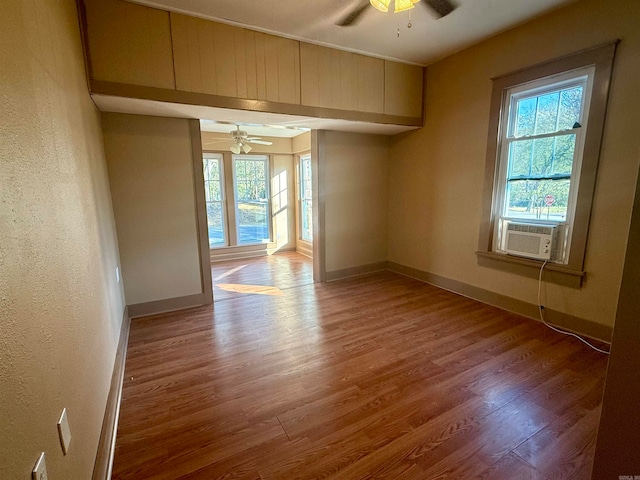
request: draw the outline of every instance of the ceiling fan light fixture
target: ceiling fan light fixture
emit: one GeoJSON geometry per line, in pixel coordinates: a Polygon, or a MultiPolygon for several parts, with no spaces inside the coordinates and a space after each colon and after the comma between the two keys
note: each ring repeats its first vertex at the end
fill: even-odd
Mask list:
{"type": "Polygon", "coordinates": [[[252,149],[252,147],[247,143],[243,143],[242,145],[242,149],[244,153],[249,153],[252,149]]]}
{"type": "Polygon", "coordinates": [[[390,4],[392,0],[370,0],[370,4],[375,8],[382,12],[387,12],[390,4]]]}
{"type": "Polygon", "coordinates": [[[414,8],[414,3],[417,3],[412,0],[395,0],[395,6],[394,13],[398,13],[404,11],[414,8]]]}
{"type": "Polygon", "coordinates": [[[241,147],[239,143],[233,143],[230,148],[231,152],[235,154],[239,154],[241,150],[241,147]]]}

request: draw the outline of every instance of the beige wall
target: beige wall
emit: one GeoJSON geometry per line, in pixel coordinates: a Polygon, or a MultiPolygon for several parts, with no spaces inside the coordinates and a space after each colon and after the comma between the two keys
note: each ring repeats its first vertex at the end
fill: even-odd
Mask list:
{"type": "Polygon", "coordinates": [[[272,208],[273,241],[275,244],[276,251],[281,250],[290,250],[295,249],[296,243],[296,226],[295,167],[293,155],[288,154],[286,155],[272,155],[271,159],[272,163],[272,175],[270,189],[272,208]]]}
{"type": "Polygon", "coordinates": [[[311,147],[311,132],[306,132],[304,133],[292,138],[292,153],[301,153],[309,151],[311,147]]]}
{"type": "Polygon", "coordinates": [[[397,137],[394,143],[391,177],[389,260],[535,304],[538,284],[536,280],[477,266],[475,254],[479,231],[492,77],[619,38],[621,39],[615,64],[601,158],[598,174],[585,266],[587,277],[582,290],[550,285],[543,288],[547,307],[612,327],[614,321],[640,150],[640,138],[636,131],[640,118],[640,97],[636,91],[640,80],[640,11],[636,0],[618,0],[611,2],[583,0],[488,40],[429,67],[427,73],[426,128],[397,137]]]}
{"type": "Polygon", "coordinates": [[[124,308],[122,286],[116,282],[115,269],[118,264],[118,251],[101,135],[99,114],[88,96],[74,0],[42,0],[37,2],[3,1],[0,19],[0,90],[2,98],[0,121],[0,370],[0,417],[3,423],[0,438],[0,479],[27,479],[41,451],[45,452],[49,479],[91,479],[124,308]],[[67,407],[72,439],[67,457],[62,455],[56,425],[60,412],[67,407]]]}
{"type": "Polygon", "coordinates": [[[387,225],[389,158],[390,154],[388,137],[383,136],[327,131],[324,135],[324,157],[319,159],[321,176],[324,183],[325,233],[325,257],[326,273],[383,262],[387,260],[387,225]]]}
{"type": "Polygon", "coordinates": [[[103,113],[104,140],[120,250],[126,302],[130,305],[197,294],[202,292],[196,216],[192,147],[189,120],[113,113],[103,113]]]}

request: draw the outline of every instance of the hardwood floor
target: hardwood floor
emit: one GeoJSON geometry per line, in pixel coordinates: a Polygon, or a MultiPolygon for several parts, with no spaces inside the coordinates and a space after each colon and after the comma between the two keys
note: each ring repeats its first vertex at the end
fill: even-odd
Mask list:
{"type": "Polygon", "coordinates": [[[113,479],[401,479],[589,479],[607,359],[572,338],[555,333],[538,323],[389,272],[326,284],[312,284],[310,261],[293,255],[213,266],[216,303],[210,307],[138,319],[132,322],[114,465],[113,479]],[[282,294],[267,294],[258,287],[250,293],[219,289],[219,285],[277,286],[282,294]]]}

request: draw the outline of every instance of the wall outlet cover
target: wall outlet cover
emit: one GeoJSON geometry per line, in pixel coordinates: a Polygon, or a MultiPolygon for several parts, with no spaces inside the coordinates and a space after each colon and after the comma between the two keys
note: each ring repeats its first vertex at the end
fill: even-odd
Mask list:
{"type": "Polygon", "coordinates": [[[67,417],[66,408],[64,408],[61,415],[57,425],[61,444],[64,455],[66,455],[69,449],[69,445],[71,440],[71,434],[67,417]]]}

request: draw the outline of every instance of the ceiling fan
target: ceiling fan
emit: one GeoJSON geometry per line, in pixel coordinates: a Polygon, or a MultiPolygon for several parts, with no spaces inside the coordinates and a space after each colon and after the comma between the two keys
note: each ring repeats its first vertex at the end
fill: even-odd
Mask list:
{"type": "Polygon", "coordinates": [[[240,130],[240,126],[238,124],[235,131],[231,131],[230,134],[233,140],[233,144],[231,145],[230,150],[235,154],[239,154],[241,150],[245,153],[249,153],[252,148],[249,144],[272,145],[271,141],[262,140],[260,137],[249,137],[247,132],[243,130],[240,130]]]}
{"type": "MultiPolygon", "coordinates": [[[[335,24],[339,26],[348,26],[355,25],[361,18],[370,5],[377,9],[384,12],[388,11],[391,0],[360,0],[358,4],[344,17],[335,24]]],[[[436,14],[440,18],[452,12],[457,7],[449,0],[422,0],[422,4],[428,9],[436,14]]],[[[395,5],[394,13],[396,13],[414,8],[414,4],[420,2],[420,0],[394,0],[395,5]]]]}

